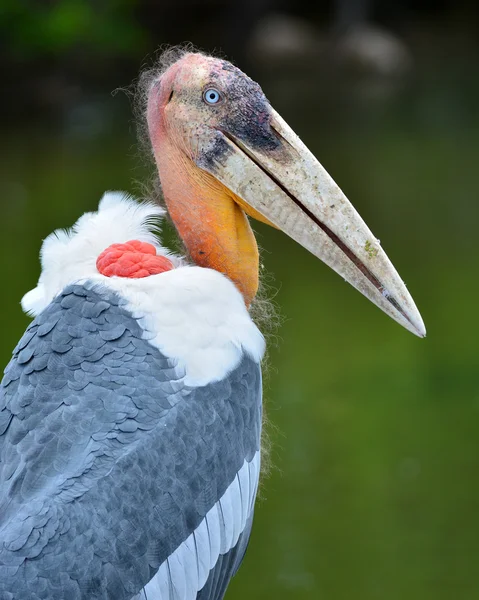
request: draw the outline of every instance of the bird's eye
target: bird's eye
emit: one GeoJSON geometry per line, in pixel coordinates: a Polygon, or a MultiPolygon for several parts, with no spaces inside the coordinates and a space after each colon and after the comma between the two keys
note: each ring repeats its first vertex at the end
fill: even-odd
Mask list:
{"type": "Polygon", "coordinates": [[[208,104],[212,105],[216,104],[221,100],[221,96],[218,90],[217,90],[213,88],[210,88],[205,91],[203,95],[204,101],[208,104]]]}

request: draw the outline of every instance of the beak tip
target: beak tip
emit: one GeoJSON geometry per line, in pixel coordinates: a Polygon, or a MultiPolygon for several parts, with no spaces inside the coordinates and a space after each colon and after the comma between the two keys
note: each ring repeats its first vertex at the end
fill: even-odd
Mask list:
{"type": "Polygon", "coordinates": [[[411,324],[412,326],[410,330],[413,333],[418,337],[422,339],[426,337],[427,334],[425,325],[419,313],[417,313],[417,318],[413,320],[411,320],[411,324]]]}
{"type": "Polygon", "coordinates": [[[427,333],[425,327],[419,332],[418,338],[419,337],[423,339],[427,337],[427,333]]]}

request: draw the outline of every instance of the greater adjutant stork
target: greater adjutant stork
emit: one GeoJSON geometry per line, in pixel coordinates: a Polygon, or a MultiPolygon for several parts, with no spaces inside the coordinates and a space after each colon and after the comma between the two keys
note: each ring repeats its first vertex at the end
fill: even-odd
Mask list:
{"type": "Polygon", "coordinates": [[[259,86],[228,62],[197,53],[185,53],[148,79],[145,110],[151,143],[168,212],[190,256],[186,261],[162,249],[151,223],[165,212],[157,205],[136,202],[120,193],[106,193],[97,212],[82,216],[70,232],[56,231],[42,246],[42,272],[37,287],[23,298],[23,308],[36,317],[18,344],[3,379],[0,398],[0,600],[220,600],[241,562],[249,539],[260,470],[262,336],[250,318],[248,309],[258,288],[258,250],[247,215],[278,227],[320,258],[399,323],[422,338],[426,331],[411,296],[374,236],[329,175],[267,101],[259,86]]]}

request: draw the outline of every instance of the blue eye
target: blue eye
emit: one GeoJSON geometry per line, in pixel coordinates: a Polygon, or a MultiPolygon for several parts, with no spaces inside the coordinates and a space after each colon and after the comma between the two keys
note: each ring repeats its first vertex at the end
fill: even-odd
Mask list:
{"type": "Polygon", "coordinates": [[[221,95],[220,95],[219,91],[213,88],[209,88],[204,92],[203,97],[205,102],[211,105],[217,104],[221,99],[221,95]]]}

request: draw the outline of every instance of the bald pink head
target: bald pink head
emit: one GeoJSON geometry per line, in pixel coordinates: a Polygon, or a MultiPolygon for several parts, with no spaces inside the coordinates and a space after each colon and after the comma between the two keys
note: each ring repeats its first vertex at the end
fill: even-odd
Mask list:
{"type": "Polygon", "coordinates": [[[171,217],[195,264],[218,269],[233,280],[249,304],[256,294],[258,283],[258,252],[256,242],[243,209],[247,209],[243,202],[204,169],[220,163],[229,150],[224,136],[230,134],[266,148],[276,149],[278,143],[269,126],[271,108],[259,86],[238,69],[226,61],[196,53],[184,55],[153,81],[148,94],[147,117],[149,133],[164,195],[171,217]]]}

